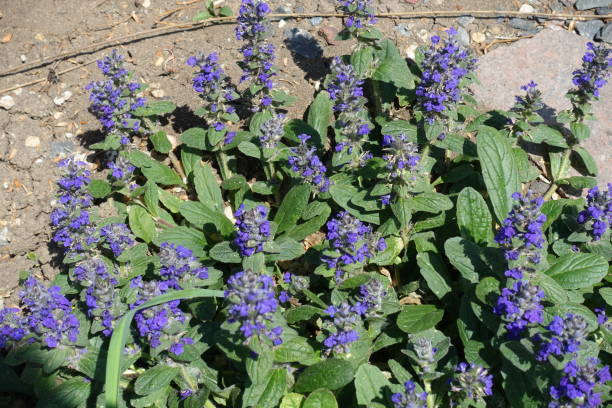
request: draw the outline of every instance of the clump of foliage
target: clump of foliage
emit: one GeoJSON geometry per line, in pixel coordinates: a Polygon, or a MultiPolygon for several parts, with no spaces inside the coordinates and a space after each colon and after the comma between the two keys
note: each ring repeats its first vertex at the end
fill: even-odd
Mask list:
{"type": "Polygon", "coordinates": [[[176,109],[170,101],[146,102],[121,57],[116,51],[99,62],[104,79],[91,84],[91,113],[99,119],[106,139],[93,146],[108,169],[96,173],[82,157],[61,160],[56,207],[51,216],[53,239],[66,267],[48,286],[31,273],[23,279],[19,306],[0,310],[1,392],[36,396],[40,407],[344,407],[599,407],[609,400],[611,326],[606,314],[612,305],[609,264],[612,254],[612,186],[597,188],[595,161],[579,143],[589,137],[591,106],[610,73],[612,51],[591,43],[567,96],[573,104],[550,125],[540,117],[541,93],[533,81],[523,87],[512,111],[480,112],[466,87],[474,78],[475,57],[459,46],[452,29],[418,52],[415,61],[404,61],[394,44],[373,27],[375,19],[368,1],[338,1],[338,8],[347,14],[340,37],[357,39],[353,53],[333,59],[324,89],[316,94],[304,119],[288,117],[286,107],[293,99],[278,87],[266,2],[259,0],[242,0],[236,32],[240,45],[243,87],[231,83],[217,54],[198,53],[185,62],[195,70],[193,87],[203,102],[195,111],[203,123],[182,133],[177,147],[160,127],[161,118],[176,109]],[[548,168],[536,168],[523,148],[527,144],[540,144],[548,168]],[[104,200],[113,204],[117,215],[102,218],[97,209],[104,200]],[[587,190],[586,198],[554,198],[556,192],[587,190]],[[541,173],[550,182],[545,194],[535,192],[541,173]],[[570,165],[587,175],[568,176],[570,165]]]}

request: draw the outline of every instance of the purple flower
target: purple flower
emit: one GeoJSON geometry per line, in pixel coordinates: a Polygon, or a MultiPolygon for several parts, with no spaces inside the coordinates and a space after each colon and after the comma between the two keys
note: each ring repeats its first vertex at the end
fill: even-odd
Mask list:
{"type": "Polygon", "coordinates": [[[507,322],[506,327],[509,337],[514,338],[519,338],[522,332],[526,329],[529,324],[542,323],[543,319],[543,307],[540,302],[544,297],[544,293],[539,287],[532,284],[526,280],[519,280],[514,283],[513,288],[504,288],[501,295],[498,299],[497,304],[493,310],[495,314],[502,315],[507,322]]]}
{"type": "Polygon", "coordinates": [[[20,310],[16,308],[5,308],[0,310],[0,350],[6,348],[14,342],[18,342],[28,335],[29,331],[26,319],[20,314],[20,310]]]}
{"type": "Polygon", "coordinates": [[[108,267],[100,258],[91,258],[78,264],[73,271],[74,278],[83,286],[88,287],[85,291],[85,300],[88,310],[88,316],[99,323],[104,335],[108,336],[112,333],[114,321],[118,318],[125,312],[125,308],[118,295],[116,288],[118,282],[114,275],[108,272],[108,267]]]}
{"type": "Polygon", "coordinates": [[[160,273],[162,279],[166,281],[169,286],[174,289],[183,289],[184,283],[194,279],[199,279],[203,280],[208,278],[208,268],[202,266],[200,262],[194,257],[191,250],[178,245],[165,242],[161,244],[159,254],[161,266],[160,273]]]}
{"type": "Polygon", "coordinates": [[[228,311],[229,315],[228,322],[233,323],[237,321],[240,325],[240,331],[246,340],[254,336],[261,338],[264,336],[270,339],[274,345],[281,345],[282,328],[278,326],[271,328],[274,315],[278,308],[279,304],[274,292],[274,281],[269,275],[260,275],[250,270],[245,270],[232,275],[228,280],[225,295],[231,305],[228,311]]]}
{"type": "Polygon", "coordinates": [[[360,314],[369,317],[375,317],[380,315],[382,311],[382,303],[384,298],[387,294],[385,287],[380,279],[372,278],[366,284],[359,286],[359,293],[357,297],[357,302],[356,306],[359,310],[360,314]]]}
{"type": "Polygon", "coordinates": [[[246,210],[242,203],[234,214],[236,221],[237,234],[234,242],[240,250],[242,256],[250,256],[256,253],[263,251],[263,246],[271,238],[270,229],[270,224],[267,219],[268,211],[267,207],[260,205],[250,210],[246,210]]]}
{"type": "Polygon", "coordinates": [[[602,406],[603,402],[601,398],[601,393],[596,391],[598,387],[606,385],[606,383],[612,380],[610,373],[609,366],[599,367],[600,361],[596,358],[589,358],[584,365],[580,365],[576,360],[572,360],[567,363],[564,369],[562,378],[557,386],[551,386],[549,391],[552,401],[548,404],[549,408],[581,407],[588,408],[593,408],[602,406]]]}
{"type": "Polygon", "coordinates": [[[405,391],[400,393],[396,393],[391,396],[391,400],[394,404],[394,408],[426,408],[427,406],[426,399],[427,401],[427,392],[416,392],[416,386],[414,382],[410,381],[406,381],[404,384],[405,391]]]}
{"type": "Polygon", "coordinates": [[[492,395],[493,380],[493,376],[489,374],[487,369],[479,365],[462,362],[458,364],[455,375],[451,382],[451,392],[455,393],[459,400],[470,399],[476,401],[482,401],[484,397],[492,395]]]}
{"type": "Polygon", "coordinates": [[[586,320],[580,315],[567,314],[564,318],[558,316],[554,316],[553,320],[547,327],[549,333],[542,335],[537,335],[535,340],[540,343],[540,349],[537,354],[536,359],[539,361],[546,361],[549,355],[554,355],[561,356],[578,352],[582,343],[584,342],[588,333],[588,326],[586,320]]]}
{"type": "Polygon", "coordinates": [[[120,256],[125,250],[131,247],[135,244],[135,239],[130,229],[126,224],[120,223],[109,224],[101,228],[100,233],[101,237],[106,240],[106,242],[116,257],[120,256]]]}
{"type": "Polygon", "coordinates": [[[425,51],[425,55],[422,65],[422,72],[421,81],[416,87],[417,105],[427,120],[431,123],[437,118],[443,118],[442,113],[449,110],[457,103],[461,101],[461,91],[460,86],[461,80],[473,70],[476,62],[466,50],[462,50],[457,41],[455,30],[448,29],[448,40],[441,43],[440,38],[436,36],[432,37],[432,44],[429,49],[425,51]]]}
{"type": "Polygon", "coordinates": [[[133,174],[136,169],[126,157],[119,155],[114,162],[109,162],[107,167],[111,170],[110,177],[112,181],[121,184],[126,184],[133,178],[133,174]]]}
{"type": "Polygon", "coordinates": [[[330,182],[326,175],[327,168],[316,154],[316,148],[308,146],[307,142],[311,136],[304,134],[298,135],[301,145],[291,148],[292,156],[289,155],[288,162],[294,172],[300,175],[307,183],[311,184],[317,188],[319,192],[326,192],[329,190],[330,182]]]}
{"type": "Polygon", "coordinates": [[[542,96],[542,92],[536,87],[538,86],[533,80],[527,84],[522,86],[521,85],[521,90],[525,91],[525,95],[515,97],[516,103],[512,110],[518,113],[524,120],[528,120],[531,115],[544,107],[541,96],[542,96]]]}
{"type": "Polygon", "coordinates": [[[336,0],[336,8],[345,15],[344,24],[348,31],[355,34],[359,30],[376,23],[376,19],[374,15],[373,10],[371,7],[371,0],[336,0]]]}
{"type": "Polygon", "coordinates": [[[359,334],[355,329],[361,325],[361,321],[359,308],[355,306],[351,306],[346,300],[338,306],[329,306],[324,312],[332,319],[324,321],[324,328],[328,331],[328,335],[323,344],[328,354],[332,352],[339,354],[350,353],[350,345],[359,339],[359,334]]]}
{"type": "Polygon", "coordinates": [[[35,278],[30,276],[23,284],[23,289],[19,294],[21,302],[23,306],[23,311],[29,330],[37,335],[50,348],[55,348],[61,345],[69,345],[76,342],[79,334],[80,326],[80,322],[72,312],[72,304],[61,293],[60,286],[53,286],[48,288],[35,278]]]}
{"type": "Polygon", "coordinates": [[[587,197],[587,205],[585,209],[578,214],[577,221],[585,227],[589,231],[595,241],[600,240],[610,226],[612,228],[612,184],[608,183],[608,191],[600,191],[597,186],[589,190],[587,197]]]}
{"type": "Polygon", "coordinates": [[[391,135],[383,135],[383,158],[387,165],[389,176],[392,181],[410,185],[414,184],[417,179],[420,168],[421,157],[418,152],[418,146],[414,143],[410,141],[406,135],[402,133],[395,137],[391,135]]]}
{"type": "Polygon", "coordinates": [[[272,118],[262,124],[261,129],[261,134],[260,138],[261,146],[264,148],[276,149],[278,145],[284,134],[284,130],[285,114],[275,114],[272,118]]]}
{"type": "Polygon", "coordinates": [[[571,91],[570,95],[574,97],[576,103],[581,104],[588,103],[593,97],[598,98],[600,94],[599,90],[607,83],[607,79],[610,75],[610,69],[612,66],[612,50],[607,48],[605,44],[596,45],[590,42],[587,45],[587,51],[582,60],[582,67],[574,72],[572,81],[576,88],[571,91]]]}
{"type": "Polygon", "coordinates": [[[386,250],[386,244],[384,239],[378,234],[373,232],[372,227],[365,224],[345,211],[337,214],[336,217],[327,222],[327,228],[328,230],[326,238],[330,241],[331,248],[336,252],[333,256],[327,256],[323,258],[329,268],[336,269],[336,280],[340,281],[344,280],[346,272],[344,267],[350,265],[364,263],[378,252],[386,250]]]}

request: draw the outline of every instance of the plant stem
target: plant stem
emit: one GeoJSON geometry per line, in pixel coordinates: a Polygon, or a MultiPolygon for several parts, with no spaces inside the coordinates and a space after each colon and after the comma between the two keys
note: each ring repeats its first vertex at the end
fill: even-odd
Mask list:
{"type": "Polygon", "coordinates": [[[226,154],[221,150],[217,150],[215,153],[218,165],[219,166],[222,178],[224,181],[228,179],[232,176],[231,170],[229,169],[228,160],[226,154]]]}
{"type": "MultiPolygon", "coordinates": [[[[570,147],[564,153],[561,160],[559,176],[562,179],[569,166],[570,162],[570,157],[572,150],[570,147]]],[[[558,187],[558,180],[554,180],[545,194],[543,198],[545,201],[549,200],[556,191],[558,187]]]]}
{"type": "Polygon", "coordinates": [[[435,408],[435,396],[432,394],[431,389],[431,384],[429,381],[423,380],[425,392],[427,393],[427,401],[426,399],[427,404],[427,408],[435,408]]]}

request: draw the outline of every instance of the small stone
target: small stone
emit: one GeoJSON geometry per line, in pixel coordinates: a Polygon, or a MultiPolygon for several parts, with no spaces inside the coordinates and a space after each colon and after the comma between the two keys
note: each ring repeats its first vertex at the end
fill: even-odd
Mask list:
{"type": "Polygon", "coordinates": [[[509,21],[510,26],[516,29],[531,33],[539,32],[538,25],[533,21],[520,18],[514,18],[509,21]]]}
{"type": "Polygon", "coordinates": [[[428,43],[430,38],[429,39],[430,35],[428,31],[424,29],[421,29],[417,34],[417,35],[423,42],[428,43]]]}
{"type": "Polygon", "coordinates": [[[474,22],[475,18],[476,17],[470,16],[463,16],[456,19],[459,25],[465,28],[467,28],[469,25],[470,24],[474,22]]]}
{"type": "Polygon", "coordinates": [[[40,138],[36,136],[28,136],[25,140],[24,144],[26,145],[24,146],[31,148],[35,148],[39,146],[40,144],[40,138]]]}
{"type": "Polygon", "coordinates": [[[21,62],[24,63],[28,60],[27,59],[26,55],[22,54],[21,53],[20,58],[21,62]]]}
{"type": "Polygon", "coordinates": [[[472,32],[471,35],[471,39],[476,43],[481,44],[485,42],[486,40],[486,36],[484,33],[480,32],[472,32]]]}
{"type": "Polygon", "coordinates": [[[319,29],[318,34],[324,38],[328,45],[332,45],[332,46],[340,44],[340,41],[336,40],[336,38],[338,34],[338,30],[334,27],[328,26],[326,26],[319,29]]]}
{"type": "Polygon", "coordinates": [[[64,114],[63,112],[55,112],[54,114],[53,112],[53,117],[55,120],[59,120],[64,114]]]}
{"type": "Polygon", "coordinates": [[[67,90],[63,92],[61,96],[57,97],[54,98],[53,101],[55,105],[60,106],[64,104],[72,95],[72,92],[71,92],[67,90]]]}
{"type": "Polygon", "coordinates": [[[400,24],[392,28],[396,31],[401,35],[407,37],[411,36],[410,35],[410,31],[408,27],[404,24],[400,24]]]}
{"type": "Polygon", "coordinates": [[[589,21],[582,21],[576,23],[576,31],[581,35],[592,40],[595,36],[601,29],[605,24],[600,20],[591,20],[589,21]]]}
{"type": "Polygon", "coordinates": [[[149,8],[151,5],[151,0],[135,0],[135,6],[138,7],[149,8]]]}
{"type": "Polygon", "coordinates": [[[279,19],[278,27],[281,28],[285,27],[287,24],[286,20],[281,19],[280,21],[279,19]]]}
{"type": "Polygon", "coordinates": [[[8,227],[3,227],[5,228],[0,229],[0,246],[5,246],[9,244],[10,243],[9,232],[8,227]]]}
{"type": "Polygon", "coordinates": [[[612,4],[612,0],[577,0],[575,4],[576,9],[579,10],[586,10],[595,8],[600,7],[607,7],[611,5],[612,4]]]}
{"type": "Polygon", "coordinates": [[[3,109],[8,110],[12,108],[15,104],[15,102],[12,96],[8,95],[3,95],[5,96],[0,97],[0,105],[3,109]]]}
{"type": "Polygon", "coordinates": [[[65,157],[69,155],[75,151],[76,147],[75,143],[71,141],[67,140],[68,141],[56,141],[51,143],[50,146],[51,158],[61,157],[65,157]]]}
{"type": "Polygon", "coordinates": [[[309,19],[309,21],[312,26],[316,26],[320,25],[323,21],[323,18],[321,17],[313,17],[309,19]]]}
{"type": "Polygon", "coordinates": [[[416,55],[416,51],[418,47],[417,44],[411,44],[411,45],[407,47],[406,52],[407,57],[412,60],[415,60],[416,55]]]}
{"type": "Polygon", "coordinates": [[[604,41],[608,43],[612,43],[612,21],[611,23],[607,23],[601,30],[601,32],[595,37],[599,40],[604,41]]]}
{"type": "Polygon", "coordinates": [[[323,53],[323,49],[315,38],[306,30],[295,28],[285,30],[284,35],[284,41],[287,47],[291,52],[308,59],[313,59],[321,57],[323,53]]]}
{"type": "Polygon", "coordinates": [[[600,7],[602,8],[597,8],[595,12],[598,15],[605,15],[612,14],[612,8],[606,7],[600,7]]]}
{"type": "Polygon", "coordinates": [[[11,41],[13,37],[13,35],[12,33],[8,33],[6,34],[0,38],[0,43],[4,44],[7,43],[11,41]]]}
{"type": "Polygon", "coordinates": [[[561,13],[563,12],[565,7],[560,1],[555,1],[557,2],[553,2],[550,6],[551,11],[554,13],[561,13]]]}
{"type": "Polygon", "coordinates": [[[535,11],[534,7],[528,4],[522,4],[519,10],[520,13],[534,13],[535,11]]]}
{"type": "Polygon", "coordinates": [[[45,36],[41,33],[37,33],[34,38],[39,41],[45,41],[45,36]]]}
{"type": "Polygon", "coordinates": [[[291,14],[293,11],[291,7],[292,6],[286,5],[281,5],[283,6],[279,6],[275,11],[276,13],[281,14],[291,14]]]}
{"type": "Polygon", "coordinates": [[[155,89],[151,91],[151,95],[156,98],[161,98],[165,96],[165,91],[161,89],[155,89]]]}
{"type": "Polygon", "coordinates": [[[465,47],[469,47],[470,43],[470,36],[466,29],[465,28],[461,26],[457,28],[457,32],[459,43],[465,47]]]}

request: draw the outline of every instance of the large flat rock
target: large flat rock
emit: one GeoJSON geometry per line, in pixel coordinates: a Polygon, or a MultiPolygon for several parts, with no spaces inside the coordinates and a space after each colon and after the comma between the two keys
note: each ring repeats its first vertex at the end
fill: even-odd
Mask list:
{"type": "MultiPolygon", "coordinates": [[[[533,80],[538,84],[543,93],[544,104],[558,112],[571,106],[565,94],[572,86],[572,72],[581,65],[581,59],[585,52],[587,40],[580,36],[564,30],[545,29],[532,38],[519,41],[505,47],[500,47],[480,58],[477,74],[481,84],[473,87],[475,98],[487,109],[508,109],[514,105],[514,96],[522,92],[519,87],[533,80]]],[[[594,104],[594,113],[598,120],[590,123],[592,131],[591,138],[581,144],[594,156],[599,168],[599,181],[601,185],[612,181],[612,81],[601,90],[600,100],[594,104]]]]}

